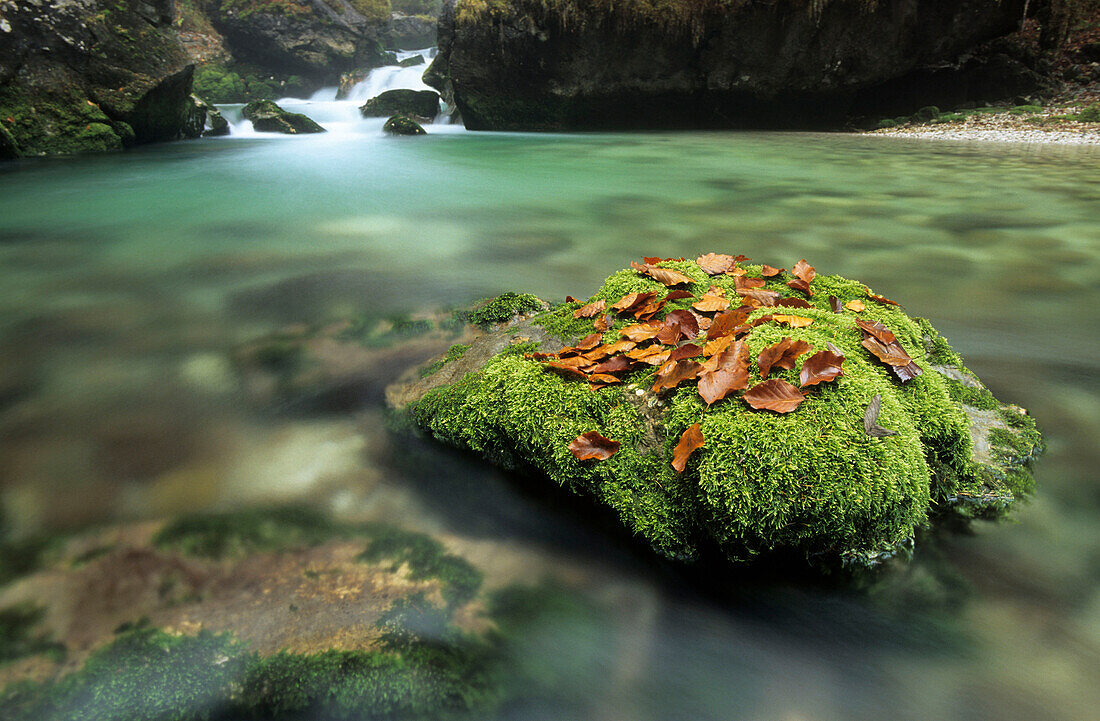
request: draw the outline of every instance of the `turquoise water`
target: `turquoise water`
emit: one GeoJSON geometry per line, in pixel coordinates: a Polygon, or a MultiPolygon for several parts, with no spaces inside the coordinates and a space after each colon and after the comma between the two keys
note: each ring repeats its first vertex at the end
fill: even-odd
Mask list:
{"type": "MultiPolygon", "coordinates": [[[[0,477],[7,523],[18,533],[280,500],[310,499],[359,516],[386,516],[418,529],[468,536],[522,553],[552,553],[577,569],[613,568],[605,582],[591,572],[579,592],[620,607],[617,643],[606,650],[607,686],[595,689],[567,679],[516,718],[669,719],[1088,718],[1100,703],[1100,321],[1100,151],[1085,147],[943,144],[872,137],[783,134],[510,135],[445,132],[406,141],[364,131],[306,138],[223,139],[166,145],[115,156],[21,162],[0,167],[0,477]],[[507,290],[528,290],[547,298],[588,295],[608,273],[643,255],[691,256],[708,251],[739,253],[783,267],[804,256],[822,272],[856,277],[934,322],[999,397],[1030,408],[1045,431],[1050,448],[1038,467],[1039,495],[1012,522],[947,539],[870,595],[754,583],[726,598],[687,590],[674,571],[652,566],[559,510],[548,514],[493,471],[471,464],[456,472],[461,492],[442,488],[428,460],[395,476],[382,460],[390,450],[374,404],[354,414],[300,417],[256,405],[242,392],[229,359],[236,346],[280,327],[356,313],[417,315],[507,290]]],[[[550,628],[554,652],[568,654],[584,643],[566,622],[550,628]]]]}

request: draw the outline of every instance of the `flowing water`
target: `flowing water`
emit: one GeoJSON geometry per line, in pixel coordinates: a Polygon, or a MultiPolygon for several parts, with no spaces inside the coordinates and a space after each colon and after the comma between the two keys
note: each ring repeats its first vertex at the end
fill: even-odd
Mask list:
{"type": "Polygon", "coordinates": [[[551,555],[576,573],[575,593],[613,607],[614,641],[594,649],[584,627],[559,618],[533,631],[532,654],[598,656],[600,678],[561,677],[513,717],[556,719],[1086,719],[1100,708],[1100,329],[1100,151],[1078,147],[954,144],[839,135],[742,133],[543,135],[471,133],[432,125],[426,138],[386,138],[375,124],[345,113],[341,132],[293,139],[243,134],[98,157],[24,161],[0,167],[0,485],[7,529],[15,535],[194,510],[308,499],[354,517],[377,517],[468,541],[488,568],[503,556],[551,555]],[[585,297],[612,271],[643,255],[692,256],[708,251],[739,253],[782,267],[806,256],[820,271],[858,278],[934,322],[999,397],[1030,408],[1046,433],[1049,450],[1038,466],[1039,493],[1009,524],[987,525],[918,550],[914,561],[869,593],[748,580],[726,595],[703,592],[563,507],[543,505],[493,468],[429,448],[395,449],[381,425],[377,398],[353,413],[293,414],[250,402],[231,363],[234,347],[283,326],[356,314],[414,316],[508,290],[527,290],[546,298],[585,297]]]}

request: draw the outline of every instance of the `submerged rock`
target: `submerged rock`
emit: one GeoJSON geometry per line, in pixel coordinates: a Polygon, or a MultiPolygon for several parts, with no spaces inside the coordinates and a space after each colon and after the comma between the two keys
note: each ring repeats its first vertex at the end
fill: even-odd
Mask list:
{"type": "Polygon", "coordinates": [[[596,3],[573,0],[508,0],[458,3],[448,0],[440,19],[439,55],[425,79],[449,101],[450,88],[468,128],[476,130],[542,130],[567,128],[702,127],[822,128],[840,126],[851,107],[853,96],[917,70],[949,62],[980,43],[1016,30],[1024,13],[1025,0],[881,0],[874,2],[831,0],[780,0],[776,2],[729,2],[725,0],[596,3]]]}
{"type": "Polygon", "coordinates": [[[251,102],[244,106],[242,113],[243,117],[252,122],[254,129],[259,132],[275,132],[287,134],[305,134],[326,132],[324,128],[304,114],[288,112],[270,100],[259,100],[251,102]]]}
{"type": "Polygon", "coordinates": [[[433,91],[419,91],[407,89],[396,89],[386,91],[368,101],[359,109],[363,117],[386,117],[396,115],[407,115],[430,120],[438,116],[440,95],[433,91]]]}
{"type": "Polygon", "coordinates": [[[691,560],[714,548],[730,560],[745,560],[762,553],[801,554],[824,561],[873,565],[909,546],[917,531],[944,517],[997,517],[1033,489],[1027,465],[1042,446],[1033,420],[1021,409],[996,401],[928,322],[874,297],[863,284],[836,276],[810,276],[811,297],[789,285],[783,275],[763,277],[761,266],[743,265],[745,280],[731,274],[708,275],[696,261],[662,262],[655,275],[671,270],[684,275],[681,293],[661,302],[671,289],[631,269],[613,274],[591,300],[521,314],[470,342],[468,349],[422,379],[411,376],[387,389],[387,402],[440,442],[474,451],[497,463],[542,475],[613,510],[624,524],[664,556],[691,560]],[[916,365],[889,366],[875,358],[860,323],[883,325],[916,365]],[[727,375],[733,394],[704,401],[700,362],[742,364],[740,384],[727,375]],[[696,423],[703,441],[679,472],[672,466],[677,447],[696,423]],[[591,432],[599,432],[603,460],[583,460],[570,447],[591,432]],[[795,409],[777,403],[778,411],[757,409],[756,396],[766,390],[796,398],[795,409]],[[764,366],[765,351],[785,342],[804,351],[764,366]],[[712,319],[725,298],[746,303],[721,323],[712,319]],[[616,313],[611,305],[629,306],[629,294],[647,294],[630,310],[616,313]],[[829,373],[826,361],[839,357],[840,376],[829,373]],[[674,334],[653,339],[654,328],[673,327],[674,334]],[[717,345],[739,341],[727,356],[717,345]],[[679,341],[681,361],[668,356],[679,341]],[[580,310],[589,301],[599,310],[580,310]]]}
{"type": "Polygon", "coordinates": [[[387,120],[383,127],[383,131],[391,135],[415,136],[420,135],[426,135],[426,131],[414,120],[404,115],[395,115],[387,120]]]}

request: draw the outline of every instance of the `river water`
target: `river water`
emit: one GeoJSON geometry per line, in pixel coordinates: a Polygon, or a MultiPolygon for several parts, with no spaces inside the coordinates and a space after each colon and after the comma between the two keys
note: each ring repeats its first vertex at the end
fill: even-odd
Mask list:
{"type": "Polygon", "coordinates": [[[467,540],[489,568],[504,555],[550,554],[585,577],[574,592],[613,606],[620,625],[616,643],[597,649],[566,619],[539,629],[538,654],[601,653],[605,679],[561,680],[515,718],[670,719],[1085,719],[1100,709],[1100,289],[1100,151],[1081,147],[957,144],[824,134],[700,133],[531,135],[466,133],[454,126],[429,126],[427,138],[384,138],[378,121],[349,122],[342,132],[299,138],[233,137],[170,144],[109,156],[24,161],[0,166],[0,485],[7,529],[16,536],[113,520],[159,517],[183,511],[301,500],[467,540]],[[469,459],[416,448],[396,472],[376,399],[351,414],[293,414],[249,402],[229,360],[238,345],[287,325],[348,315],[418,315],[509,290],[527,290],[546,298],[585,297],[612,271],[643,255],[692,256],[709,251],[739,253],[782,267],[804,256],[822,272],[855,277],[933,321],[998,396],[1032,410],[1050,445],[1037,469],[1039,493],[1009,524],[985,525],[926,547],[871,592],[746,579],[724,595],[702,590],[564,507],[546,508],[501,474],[469,459]]]}

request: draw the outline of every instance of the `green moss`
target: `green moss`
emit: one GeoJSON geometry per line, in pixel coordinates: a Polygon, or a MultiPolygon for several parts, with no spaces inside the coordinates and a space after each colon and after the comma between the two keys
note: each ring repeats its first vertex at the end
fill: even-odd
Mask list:
{"type": "Polygon", "coordinates": [[[374,525],[368,530],[373,537],[369,545],[356,559],[361,561],[375,563],[385,560],[391,561],[394,570],[407,563],[409,577],[413,579],[439,579],[443,584],[443,594],[449,605],[454,606],[467,602],[475,596],[482,583],[482,573],[463,558],[446,553],[441,543],[431,537],[384,525],[374,525]]]}
{"type": "Polygon", "coordinates": [[[123,138],[105,113],[75,90],[51,94],[38,94],[32,98],[25,95],[13,84],[0,89],[0,120],[23,154],[73,154],[119,150],[124,146],[123,138]]]}
{"type": "Polygon", "coordinates": [[[469,345],[456,344],[451,346],[443,358],[421,369],[420,373],[421,377],[426,377],[435,374],[445,365],[462,357],[469,348],[469,345]]]}
{"type": "MultiPolygon", "coordinates": [[[[972,448],[968,419],[956,399],[966,394],[963,386],[933,371],[933,364],[957,361],[958,357],[926,320],[909,318],[899,307],[871,302],[864,284],[834,276],[817,276],[811,308],[790,310],[815,322],[800,330],[765,322],[747,337],[752,356],[785,337],[808,341],[817,351],[832,342],[846,354],[845,374],[835,382],[813,387],[798,411],[785,415],[755,411],[735,397],[707,409],[691,383],[659,399],[615,386],[596,391],[543,370],[539,363],[503,353],[452,385],[428,392],[412,411],[418,425],[445,442],[480,453],[508,467],[531,465],[559,484],[588,495],[617,512],[625,525],[665,555],[691,558],[702,545],[719,544],[731,558],[744,558],[763,551],[795,548],[811,554],[881,553],[902,544],[928,521],[934,499],[946,497],[950,490],[974,486],[984,478],[971,464],[972,448]],[[866,310],[857,317],[886,323],[925,372],[904,385],[860,346],[862,336],[853,313],[834,314],[829,307],[829,296],[866,302],[866,310]],[[621,450],[605,462],[578,463],[566,447],[573,438],[590,429],[622,442],[621,450]],[[684,475],[677,475],[670,464],[673,449],[684,429],[701,422],[707,446],[693,456],[684,475]],[[863,411],[874,395],[882,395],[881,424],[898,431],[896,436],[872,439],[863,432],[863,411]],[[658,416],[649,433],[645,416],[658,416]]],[[[572,319],[577,304],[567,304],[541,314],[535,321],[566,342],[590,333],[591,319],[572,319]]],[[[592,298],[612,303],[628,293],[668,289],[632,270],[612,274],[592,298]]],[[[706,276],[693,261],[661,263],[695,279],[689,290],[698,297],[712,283],[734,296],[733,278],[706,276]]],[[[656,369],[645,367],[625,380],[648,390],[656,369]]],[[[782,277],[766,281],[769,288],[791,294],[782,277]]],[[[604,340],[611,340],[631,319],[617,319],[604,340]]],[[[798,368],[770,375],[798,383],[798,368]]],[[[688,306],[690,299],[669,304],[668,309],[688,306]]],[[[749,275],[758,276],[759,266],[749,266],[749,275]]],[[[775,310],[759,309],[753,319],[775,310]]],[[[749,375],[759,378],[754,360],[749,375]]]]}
{"type": "Polygon", "coordinates": [[[475,304],[470,310],[456,311],[456,317],[465,322],[483,327],[488,327],[494,324],[509,320],[517,315],[528,313],[542,308],[542,303],[538,298],[530,294],[519,294],[512,292],[506,292],[495,298],[485,300],[475,304]]]}
{"type": "Polygon", "coordinates": [[[1100,123],[1100,102],[1094,102],[1078,113],[1077,113],[1075,118],[1078,122],[1095,123],[1100,123]]]}
{"type": "Polygon", "coordinates": [[[41,621],[44,611],[42,607],[24,603],[0,609],[0,665],[15,659],[36,654],[45,653],[60,661],[66,656],[64,646],[49,639],[47,635],[34,632],[34,627],[41,621]]]}
{"type": "Polygon", "coordinates": [[[298,547],[317,545],[333,538],[341,537],[351,532],[349,528],[310,508],[294,506],[277,508],[253,509],[226,513],[192,514],[181,517],[163,528],[153,539],[153,544],[158,548],[177,551],[189,555],[211,558],[226,558],[262,551],[275,551],[298,547]]]}

